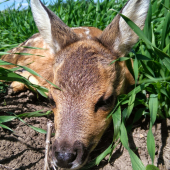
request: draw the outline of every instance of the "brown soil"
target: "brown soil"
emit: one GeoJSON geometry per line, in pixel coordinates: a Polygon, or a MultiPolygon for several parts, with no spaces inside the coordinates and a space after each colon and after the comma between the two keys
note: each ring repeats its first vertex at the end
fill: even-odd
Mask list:
{"type": "MultiPolygon", "coordinates": [[[[16,119],[4,124],[11,128],[14,132],[9,131],[0,127],[0,170],[11,170],[9,169],[18,170],[42,170],[44,166],[44,157],[45,135],[40,133],[36,132],[32,129],[20,121],[16,119]]],[[[47,100],[41,97],[37,99],[35,95],[28,91],[17,94],[1,94],[0,99],[0,115],[8,115],[5,112],[11,113],[10,112],[18,114],[19,113],[30,112],[38,110],[43,110],[42,113],[50,110],[47,100]]],[[[163,120],[156,123],[153,128],[153,133],[155,138],[156,144],[156,148],[154,165],[159,166],[160,170],[170,170],[170,121],[168,118],[167,120],[163,120]]],[[[129,137],[129,144],[131,148],[139,157],[142,161],[144,165],[151,164],[151,160],[148,154],[147,150],[146,141],[148,129],[148,120],[143,119],[134,127],[132,132],[128,135],[129,137]]],[[[91,170],[132,170],[130,158],[128,152],[122,145],[118,145],[113,154],[111,159],[108,164],[108,157],[105,158],[98,167],[91,168],[91,170]]],[[[53,120],[53,115],[48,117],[27,118],[23,119],[30,125],[41,128],[46,129],[46,125],[48,120],[53,120]]],[[[91,159],[101,152],[101,150],[105,149],[109,143],[112,136],[112,130],[108,130],[104,137],[102,138],[101,142],[94,152],[91,155],[91,159]]]]}

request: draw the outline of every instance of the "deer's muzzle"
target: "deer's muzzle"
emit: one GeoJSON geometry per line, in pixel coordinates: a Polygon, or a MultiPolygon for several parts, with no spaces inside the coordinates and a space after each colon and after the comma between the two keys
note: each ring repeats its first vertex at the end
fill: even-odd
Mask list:
{"type": "Polygon", "coordinates": [[[84,165],[86,162],[88,156],[87,147],[86,149],[83,143],[79,141],[75,141],[72,147],[68,142],[62,142],[60,145],[59,143],[56,139],[53,143],[52,150],[52,157],[54,165],[61,168],[72,169],[77,169],[84,165]]]}

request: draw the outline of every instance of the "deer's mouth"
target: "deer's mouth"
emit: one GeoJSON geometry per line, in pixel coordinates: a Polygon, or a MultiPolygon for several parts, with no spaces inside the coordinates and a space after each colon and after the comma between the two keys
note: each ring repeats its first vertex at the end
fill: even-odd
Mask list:
{"type": "Polygon", "coordinates": [[[52,150],[52,157],[53,165],[56,167],[67,169],[78,169],[85,165],[86,161],[87,162],[90,152],[92,149],[93,145],[91,145],[87,148],[88,147],[85,147],[83,143],[79,141],[75,141],[72,147],[68,144],[69,143],[64,142],[64,145],[59,145],[58,141],[56,139],[53,143],[52,150]]]}

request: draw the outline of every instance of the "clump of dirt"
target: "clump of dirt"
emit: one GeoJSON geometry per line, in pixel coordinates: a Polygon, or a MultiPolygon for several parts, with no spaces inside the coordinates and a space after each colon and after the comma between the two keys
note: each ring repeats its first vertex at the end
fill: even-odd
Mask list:
{"type": "MultiPolygon", "coordinates": [[[[45,138],[45,134],[38,133],[20,121],[16,119],[5,124],[6,125],[11,128],[14,132],[9,131],[0,127],[0,170],[11,170],[9,169],[18,170],[39,170],[43,169],[44,165],[45,138]]],[[[12,112],[17,114],[26,112],[30,112],[38,110],[43,110],[43,112],[50,110],[48,100],[41,97],[37,98],[34,94],[28,91],[17,94],[4,94],[0,96],[0,115],[5,115],[8,113],[12,112]]],[[[159,166],[160,170],[170,170],[170,120],[168,119],[156,123],[153,128],[153,131],[156,144],[155,153],[155,158],[154,165],[159,166]]],[[[146,145],[147,135],[149,125],[149,121],[143,119],[134,127],[132,132],[128,135],[129,139],[129,144],[131,148],[139,157],[142,161],[144,165],[151,164],[151,160],[148,154],[146,145]]],[[[89,169],[94,170],[132,170],[130,158],[127,150],[120,144],[115,149],[113,154],[109,163],[108,162],[108,156],[100,163],[100,165],[89,169]]],[[[41,128],[46,130],[47,121],[52,120],[53,122],[53,116],[48,117],[37,117],[25,118],[24,121],[28,124],[36,127],[41,128]]],[[[92,159],[97,155],[109,145],[112,138],[113,133],[112,129],[109,129],[103,137],[99,145],[91,155],[90,158],[92,159]]]]}

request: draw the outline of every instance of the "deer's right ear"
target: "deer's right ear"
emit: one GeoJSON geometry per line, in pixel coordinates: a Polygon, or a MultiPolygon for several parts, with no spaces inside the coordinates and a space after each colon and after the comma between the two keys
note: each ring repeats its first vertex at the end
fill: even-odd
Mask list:
{"type": "Polygon", "coordinates": [[[55,53],[66,46],[78,40],[79,39],[77,35],[66,25],[57,17],[54,13],[44,6],[40,0],[31,0],[31,7],[34,19],[35,22],[41,35],[46,43],[48,44],[54,53],[55,53]]]}

